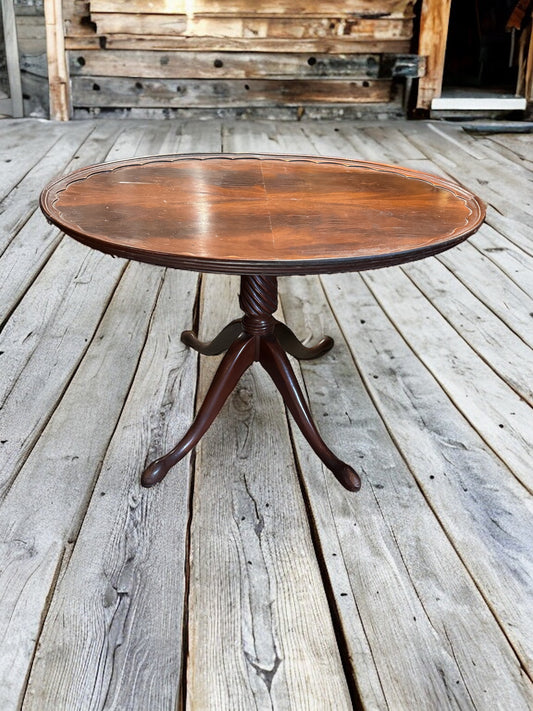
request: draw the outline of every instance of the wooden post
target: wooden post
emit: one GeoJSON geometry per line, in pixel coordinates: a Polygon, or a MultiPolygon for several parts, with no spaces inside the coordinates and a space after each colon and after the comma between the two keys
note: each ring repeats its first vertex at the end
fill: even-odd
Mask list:
{"type": "Polygon", "coordinates": [[[16,25],[13,0],[1,0],[6,60],[9,84],[10,98],[10,104],[8,104],[8,110],[11,116],[18,118],[23,116],[23,101],[21,83],[19,58],[16,25]]]}
{"type": "Polygon", "coordinates": [[[419,83],[417,102],[417,109],[430,109],[432,99],[441,96],[442,84],[451,0],[423,0],[421,12],[419,47],[419,55],[427,57],[426,73],[424,77],[420,78],[419,83]]]}
{"type": "Polygon", "coordinates": [[[50,112],[50,119],[65,121],[69,120],[71,113],[71,106],[70,83],[65,48],[63,23],[62,0],[44,0],[47,51],[49,82],[50,112]]]}
{"type": "Polygon", "coordinates": [[[532,18],[529,25],[529,49],[528,47],[525,75],[525,88],[524,92],[526,100],[530,103],[533,99],[533,18],[532,18]]]}

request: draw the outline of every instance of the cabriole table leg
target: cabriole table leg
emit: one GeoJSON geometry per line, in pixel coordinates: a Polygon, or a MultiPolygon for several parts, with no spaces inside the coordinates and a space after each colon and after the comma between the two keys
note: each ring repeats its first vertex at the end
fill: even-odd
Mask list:
{"type": "Polygon", "coordinates": [[[149,487],[161,481],[172,466],[182,459],[197,443],[210,426],[242,375],[254,361],[259,361],[272,378],[300,429],[315,452],[343,486],[350,491],[358,491],[361,484],[358,474],[347,464],[338,459],[322,440],[285,352],[300,358],[309,359],[323,354],[333,346],[333,339],[326,337],[313,347],[305,347],[288,327],[274,318],[273,314],[277,308],[277,278],[273,276],[241,276],[240,306],[244,313],[242,320],[236,320],[227,325],[211,342],[203,343],[190,331],[183,332],[182,341],[199,352],[208,355],[214,355],[228,349],[216,373],[212,383],[193,423],[186,434],[170,452],[152,463],[146,468],[141,478],[142,486],[149,487]]]}

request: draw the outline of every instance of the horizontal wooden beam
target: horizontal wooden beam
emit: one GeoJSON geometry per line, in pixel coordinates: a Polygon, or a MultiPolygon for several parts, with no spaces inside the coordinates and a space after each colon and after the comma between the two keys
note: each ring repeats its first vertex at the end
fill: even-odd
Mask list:
{"type": "Polygon", "coordinates": [[[165,107],[169,108],[259,106],[294,106],[317,103],[329,104],[338,103],[377,103],[390,101],[391,82],[387,80],[365,80],[361,81],[328,79],[290,80],[263,80],[257,79],[241,80],[143,79],[80,76],[72,78],[73,104],[78,107],[165,107]]]}
{"type": "Polygon", "coordinates": [[[124,34],[102,35],[89,34],[81,36],[67,35],[65,39],[65,47],[70,50],[81,51],[106,49],[125,50],[182,51],[265,52],[277,52],[286,53],[289,45],[292,52],[337,54],[350,53],[408,53],[410,48],[410,40],[373,40],[361,41],[350,38],[293,39],[288,42],[286,39],[258,38],[230,38],[163,36],[139,36],[124,34]]]}
{"type": "MultiPolygon", "coordinates": [[[[268,78],[272,79],[291,78],[349,77],[359,79],[390,78],[394,76],[417,77],[423,74],[423,62],[417,55],[375,54],[344,54],[340,55],[295,53],[281,53],[185,52],[160,52],[136,50],[108,50],[99,52],[69,52],[70,76],[80,75],[146,78],[202,78],[217,79],[268,78]]],[[[40,75],[44,68],[42,58],[27,58],[24,68],[40,75]]]]}
{"type": "Polygon", "coordinates": [[[250,38],[307,39],[331,37],[349,37],[355,39],[409,39],[412,35],[412,18],[388,19],[365,19],[336,16],[324,18],[261,17],[253,16],[227,17],[188,17],[184,15],[162,15],[142,13],[135,14],[117,13],[101,13],[91,12],[91,21],[95,23],[97,34],[164,35],[198,37],[219,37],[250,38]]]}
{"type": "Polygon", "coordinates": [[[337,13],[355,16],[374,17],[387,16],[400,17],[412,14],[414,0],[282,0],[265,0],[259,3],[255,0],[195,0],[191,2],[187,0],[144,0],[91,0],[90,5],[91,11],[98,13],[142,13],[165,14],[224,15],[291,15],[299,17],[307,15],[321,16],[337,13]]]}

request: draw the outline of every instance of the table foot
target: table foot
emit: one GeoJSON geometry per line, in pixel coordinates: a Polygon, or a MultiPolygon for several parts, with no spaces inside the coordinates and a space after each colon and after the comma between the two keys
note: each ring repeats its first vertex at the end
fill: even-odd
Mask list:
{"type": "Polygon", "coordinates": [[[332,348],[334,344],[333,338],[327,336],[323,337],[316,345],[309,347],[304,345],[287,325],[277,320],[274,329],[274,334],[284,351],[300,360],[305,359],[313,359],[319,357],[324,354],[332,348]]]}
{"type": "Polygon", "coordinates": [[[235,340],[223,358],[219,366],[203,402],[192,425],[174,449],[162,457],[151,463],[144,471],[141,477],[141,484],[145,487],[150,487],[160,482],[172,467],[177,463],[194,447],[209,428],[230,394],[248,367],[254,362],[256,346],[254,338],[235,340]]]}
{"type": "Polygon", "coordinates": [[[181,341],[185,344],[201,354],[209,356],[218,355],[227,350],[236,338],[242,333],[243,329],[241,319],[236,319],[225,326],[219,334],[211,342],[203,342],[199,340],[192,330],[183,331],[181,335],[181,341]]]}
{"type": "Polygon", "coordinates": [[[275,341],[264,338],[261,342],[260,362],[275,383],[292,415],[303,434],[317,455],[345,488],[351,491],[358,491],[361,486],[361,481],[359,476],[352,467],[338,459],[324,442],[319,433],[314,422],[289,360],[280,346],[275,341]]]}

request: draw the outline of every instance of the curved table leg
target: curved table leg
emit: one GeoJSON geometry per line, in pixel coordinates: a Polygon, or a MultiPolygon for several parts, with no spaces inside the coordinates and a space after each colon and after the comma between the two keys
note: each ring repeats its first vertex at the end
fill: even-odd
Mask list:
{"type": "Polygon", "coordinates": [[[333,339],[327,335],[315,345],[311,347],[307,347],[301,342],[287,325],[281,322],[277,321],[274,330],[274,334],[282,349],[298,359],[311,359],[319,357],[328,351],[333,347],[334,343],[333,339]]]}
{"type": "Polygon", "coordinates": [[[260,362],[272,378],[300,429],[315,452],[343,486],[350,491],[359,491],[361,484],[359,476],[350,466],[337,458],[326,445],[322,439],[314,423],[309,409],[295,376],[289,361],[279,344],[272,340],[264,338],[261,342],[260,362]]]}
{"type": "Polygon", "coordinates": [[[181,335],[181,341],[186,345],[192,348],[202,354],[208,356],[217,355],[227,350],[233,342],[240,334],[243,330],[242,326],[241,319],[236,319],[223,328],[221,332],[210,342],[203,342],[199,340],[192,330],[183,331],[181,335]]]}
{"type": "Polygon", "coordinates": [[[144,487],[150,487],[160,482],[171,468],[187,454],[198,442],[208,429],[243,374],[254,361],[255,353],[255,338],[236,340],[231,346],[221,362],[203,402],[193,423],[185,435],[176,446],[167,454],[151,463],[142,474],[141,483],[144,487]]]}

